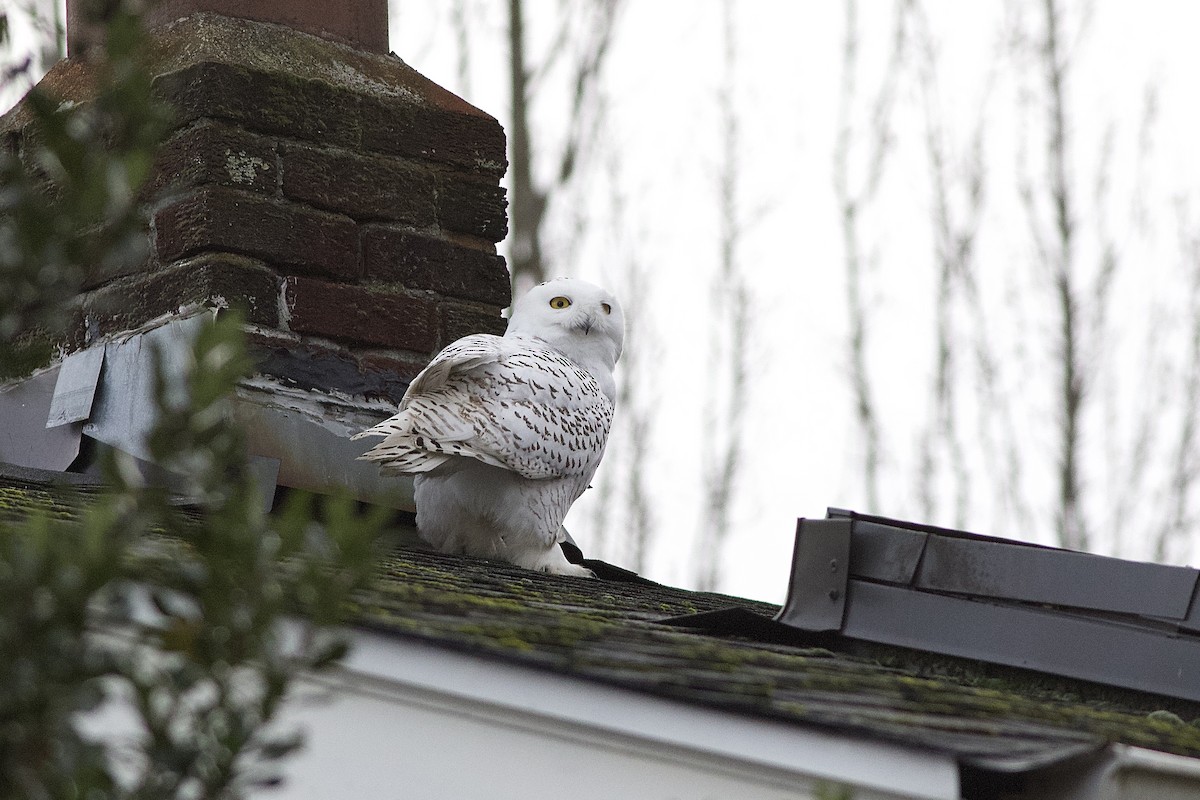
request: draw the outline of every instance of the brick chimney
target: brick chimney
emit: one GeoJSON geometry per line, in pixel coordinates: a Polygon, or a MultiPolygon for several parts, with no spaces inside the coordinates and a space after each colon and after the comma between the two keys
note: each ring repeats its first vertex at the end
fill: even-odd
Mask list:
{"type": "MultiPolygon", "coordinates": [[[[76,304],[77,324],[66,354],[194,306],[242,305],[249,311],[250,341],[266,382],[322,396],[395,403],[411,377],[445,344],[472,331],[503,332],[500,310],[511,302],[507,269],[494,247],[506,234],[505,197],[499,182],[506,167],[504,134],[497,120],[425,78],[387,50],[387,0],[163,0],[146,17],[151,39],[149,59],[156,93],[176,110],[174,122],[145,193],[151,256],[120,274],[95,275],[76,304]]],[[[87,102],[90,89],[88,52],[95,35],[82,26],[81,0],[68,2],[69,56],[50,70],[39,86],[64,101],[87,102]]],[[[19,137],[24,118],[19,107],[0,119],[0,136],[19,137]]]]}
{"type": "MultiPolygon", "coordinates": [[[[201,12],[285,25],[294,29],[345,44],[356,49],[382,54],[388,53],[387,0],[354,0],[330,3],[317,0],[157,0],[146,10],[143,20],[146,27],[153,28],[201,12]]],[[[89,30],[85,22],[87,5],[97,0],[67,0],[68,56],[79,57],[93,42],[89,41],[97,32],[89,30]]]]}

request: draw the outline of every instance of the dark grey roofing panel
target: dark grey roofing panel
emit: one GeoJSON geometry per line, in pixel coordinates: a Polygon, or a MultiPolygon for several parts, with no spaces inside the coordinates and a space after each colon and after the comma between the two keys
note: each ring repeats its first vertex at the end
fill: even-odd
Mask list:
{"type": "Polygon", "coordinates": [[[830,511],[839,519],[853,518],[851,575],[891,583],[905,583],[921,589],[1142,616],[1184,620],[1200,581],[1200,571],[1192,568],[1132,561],[896,521],[854,516],[851,511],[830,511]]]}
{"type": "Polygon", "coordinates": [[[1200,702],[1200,639],[1171,637],[1156,630],[1135,628],[1123,623],[1060,614],[1043,608],[1004,605],[851,580],[843,636],[977,659],[1200,702]]]}
{"type": "Polygon", "coordinates": [[[842,636],[978,660],[1200,702],[1200,609],[1196,598],[1199,573],[1195,569],[1133,562],[875,517],[865,518],[846,511],[832,511],[833,521],[800,521],[789,596],[777,620],[802,631],[826,632],[828,610],[821,594],[831,592],[822,553],[841,538],[851,557],[845,596],[842,636]]]}
{"type": "Polygon", "coordinates": [[[860,522],[855,524],[855,533],[851,545],[851,568],[854,575],[894,583],[909,583],[913,580],[924,550],[927,534],[919,531],[900,529],[869,522],[860,522]]]}
{"type": "Polygon", "coordinates": [[[1018,543],[1000,543],[957,538],[932,536],[928,540],[915,583],[919,588],[1130,614],[1182,618],[1186,616],[1199,573],[1195,569],[1129,561],[1072,551],[1025,547],[1018,543]]]}
{"type": "Polygon", "coordinates": [[[1191,605],[1187,616],[1179,625],[1183,630],[1200,633],[1200,586],[1197,591],[1193,596],[1191,605]]]}
{"type": "Polygon", "coordinates": [[[68,486],[85,489],[97,489],[105,487],[100,478],[94,475],[26,467],[0,461],[0,487],[7,485],[15,486],[28,485],[32,486],[39,485],[58,488],[68,486]]]}

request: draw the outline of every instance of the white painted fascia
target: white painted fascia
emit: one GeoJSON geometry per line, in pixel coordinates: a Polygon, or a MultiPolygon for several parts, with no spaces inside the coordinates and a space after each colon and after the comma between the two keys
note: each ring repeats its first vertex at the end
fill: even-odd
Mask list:
{"type": "MultiPolygon", "coordinates": [[[[848,786],[854,798],[919,798],[923,800],[958,800],[960,774],[953,758],[924,751],[711,709],[501,661],[479,657],[399,637],[354,630],[350,656],[339,670],[311,680],[310,689],[324,688],[328,702],[336,703],[339,694],[368,695],[401,708],[417,708],[471,720],[494,728],[493,742],[502,742],[507,733],[531,733],[555,744],[570,741],[586,744],[587,752],[626,753],[688,770],[680,774],[724,776],[777,787],[787,797],[812,797],[813,786],[848,786]]],[[[308,732],[310,747],[320,755],[322,730],[310,724],[308,732]]],[[[307,780],[302,769],[293,785],[303,785],[307,780]]],[[[678,797],[695,796],[680,785],[678,797]]]]}
{"type": "Polygon", "coordinates": [[[1128,745],[1114,744],[1107,749],[1106,753],[1075,790],[1064,795],[1063,800],[1195,800],[1200,797],[1200,759],[1186,757],[1128,745]]]}

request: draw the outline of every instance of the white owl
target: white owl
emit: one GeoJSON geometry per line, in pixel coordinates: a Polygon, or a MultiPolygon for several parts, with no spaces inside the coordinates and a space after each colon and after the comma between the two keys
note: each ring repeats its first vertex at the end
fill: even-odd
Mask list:
{"type": "Polygon", "coordinates": [[[515,304],[504,337],[475,333],[446,346],[410,384],[395,416],[353,437],[378,436],[384,440],[359,458],[380,462],[384,474],[413,474],[419,535],[440,550],[504,560],[530,569],[559,574],[591,576],[591,571],[568,562],[558,544],[565,537],[561,524],[572,504],[585,491],[602,458],[614,411],[615,389],[613,370],[623,348],[624,324],[621,308],[611,294],[595,285],[575,279],[557,279],[535,287],[515,304]]]}

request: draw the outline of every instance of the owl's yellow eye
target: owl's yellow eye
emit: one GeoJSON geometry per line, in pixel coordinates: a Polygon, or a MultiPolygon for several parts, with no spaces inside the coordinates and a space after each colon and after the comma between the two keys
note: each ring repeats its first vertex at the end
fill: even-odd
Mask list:
{"type": "Polygon", "coordinates": [[[601,307],[603,311],[606,315],[611,314],[612,308],[608,303],[601,303],[601,307]]]}
{"type": "Polygon", "coordinates": [[[567,308],[571,305],[571,300],[564,296],[556,296],[549,301],[549,305],[553,308],[559,310],[567,308]]]}

